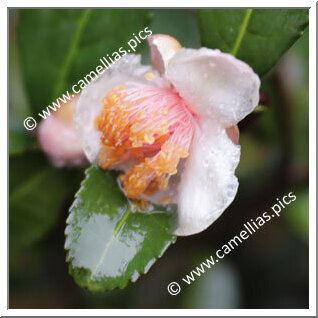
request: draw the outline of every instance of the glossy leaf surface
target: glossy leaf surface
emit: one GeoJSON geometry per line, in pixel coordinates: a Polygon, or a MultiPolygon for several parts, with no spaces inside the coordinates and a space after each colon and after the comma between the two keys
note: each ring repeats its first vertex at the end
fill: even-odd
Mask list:
{"type": "Polygon", "coordinates": [[[69,269],[75,280],[80,286],[85,287],[92,291],[102,291],[112,289],[116,287],[122,288],[126,286],[129,281],[135,281],[142,273],[146,273],[157,258],[161,256],[171,243],[177,238],[172,234],[173,213],[158,210],[150,212],[133,212],[125,197],[119,188],[114,173],[105,171],[93,165],[86,172],[86,178],[83,182],[72,207],[67,222],[65,247],[68,251],[69,269]]]}

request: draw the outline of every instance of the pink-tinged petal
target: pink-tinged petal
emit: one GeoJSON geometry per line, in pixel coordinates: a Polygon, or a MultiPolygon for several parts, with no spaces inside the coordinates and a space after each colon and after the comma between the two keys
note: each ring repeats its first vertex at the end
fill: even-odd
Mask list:
{"type": "Polygon", "coordinates": [[[116,62],[109,70],[105,71],[102,75],[83,90],[79,99],[76,105],[75,114],[75,126],[85,154],[90,162],[93,162],[96,158],[101,148],[100,138],[101,134],[95,127],[95,120],[103,108],[103,100],[107,95],[110,90],[124,84],[128,87],[142,85],[163,85],[157,73],[152,70],[150,66],[143,66],[140,62],[140,56],[130,55],[126,55],[116,62]]]}
{"type": "Polygon", "coordinates": [[[78,166],[85,165],[87,162],[83,151],[75,131],[74,122],[74,106],[79,96],[75,96],[71,100],[64,104],[61,104],[61,108],[57,110],[58,111],[50,114],[52,115],[41,122],[37,131],[37,135],[39,143],[44,152],[48,155],[52,163],[57,167],[68,166],[78,166]]]}
{"type": "Polygon", "coordinates": [[[152,63],[153,67],[162,75],[165,71],[166,66],[168,62],[178,50],[182,47],[180,43],[174,38],[168,35],[160,34],[154,34],[147,38],[150,48],[152,63]]]}
{"type": "Polygon", "coordinates": [[[53,164],[58,167],[67,166],[78,166],[86,164],[86,160],[72,123],[66,123],[57,116],[51,115],[52,116],[42,121],[39,126],[37,134],[39,143],[44,152],[48,155],[53,164]]]}
{"type": "Polygon", "coordinates": [[[234,144],[238,145],[239,143],[239,129],[237,125],[233,126],[232,126],[226,129],[227,134],[230,139],[231,139],[234,144]]]}
{"type": "Polygon", "coordinates": [[[171,176],[177,174],[179,161],[188,156],[194,130],[194,120],[191,114],[178,94],[170,89],[147,85],[140,86],[136,88],[127,88],[124,84],[119,87],[112,89],[103,100],[104,106],[102,111],[96,119],[96,126],[101,133],[102,148],[98,157],[98,164],[105,169],[121,169],[124,173],[120,177],[124,191],[128,197],[136,199],[147,197],[153,202],[158,199],[160,203],[166,203],[173,200],[170,196],[171,192],[168,188],[171,176]],[[154,195],[159,191],[165,192],[165,195],[154,195]]]}
{"type": "Polygon", "coordinates": [[[208,227],[220,216],[233,200],[236,194],[238,186],[238,181],[234,173],[239,161],[240,155],[240,146],[234,144],[227,135],[226,130],[215,121],[205,121],[196,128],[194,139],[192,143],[190,155],[187,159],[178,190],[178,229],[174,232],[178,235],[190,235],[201,232],[208,227]]]}
{"type": "Polygon", "coordinates": [[[259,78],[247,64],[237,59],[231,55],[223,53],[218,50],[214,50],[203,48],[198,50],[181,48],[170,60],[166,70],[166,77],[174,86],[179,93],[185,100],[191,110],[200,117],[208,117],[220,122],[222,126],[227,127],[235,125],[247,115],[252,112],[257,105],[259,100],[259,92],[260,82],[259,78]]]}

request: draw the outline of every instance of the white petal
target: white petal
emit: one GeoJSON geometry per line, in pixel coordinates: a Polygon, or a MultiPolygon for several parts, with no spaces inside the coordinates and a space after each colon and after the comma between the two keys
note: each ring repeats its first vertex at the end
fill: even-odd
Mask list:
{"type": "MultiPolygon", "coordinates": [[[[101,111],[103,107],[102,99],[105,98],[110,90],[124,84],[127,86],[132,85],[145,84],[149,84],[149,80],[146,79],[145,74],[150,71],[154,72],[150,66],[143,66],[140,62],[140,56],[132,55],[126,55],[119,60],[108,70],[100,76],[97,80],[93,82],[83,90],[79,99],[76,105],[75,114],[75,126],[85,154],[90,162],[93,162],[97,156],[100,150],[100,133],[95,129],[94,124],[95,119],[101,111]]],[[[150,84],[154,85],[157,80],[152,80],[150,84]]]]}
{"type": "Polygon", "coordinates": [[[178,191],[178,229],[174,232],[178,235],[191,235],[202,231],[212,224],[223,212],[233,200],[236,194],[238,186],[238,181],[234,173],[239,161],[240,155],[240,146],[234,144],[228,136],[225,129],[216,122],[206,120],[201,127],[197,127],[192,145],[191,153],[186,162],[185,169],[181,177],[181,181],[178,191]]]}
{"type": "Polygon", "coordinates": [[[170,60],[166,70],[166,77],[172,83],[194,113],[200,116],[207,116],[221,122],[223,126],[228,127],[236,124],[252,111],[257,106],[259,99],[259,92],[260,82],[259,78],[247,64],[237,59],[231,55],[223,53],[218,50],[214,50],[203,48],[198,50],[181,48],[170,60]]]}
{"type": "Polygon", "coordinates": [[[164,73],[166,66],[168,62],[172,57],[175,53],[178,50],[182,47],[180,43],[174,38],[168,35],[162,34],[155,34],[148,37],[147,39],[150,47],[152,63],[153,67],[159,71],[161,75],[164,73]]]}

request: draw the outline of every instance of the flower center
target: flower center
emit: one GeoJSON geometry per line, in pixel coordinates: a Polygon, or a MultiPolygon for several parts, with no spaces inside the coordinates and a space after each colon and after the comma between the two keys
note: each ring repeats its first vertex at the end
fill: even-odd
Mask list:
{"type": "Polygon", "coordinates": [[[120,178],[124,190],[128,197],[139,198],[142,193],[149,194],[157,190],[163,191],[167,188],[170,176],[177,173],[177,167],[180,159],[187,157],[194,130],[193,118],[181,97],[176,93],[168,89],[149,86],[139,86],[135,88],[128,88],[124,85],[111,90],[103,100],[104,107],[100,115],[96,119],[96,127],[101,133],[102,148],[99,157],[99,165],[103,168],[112,168],[129,162],[129,167],[120,178]]]}

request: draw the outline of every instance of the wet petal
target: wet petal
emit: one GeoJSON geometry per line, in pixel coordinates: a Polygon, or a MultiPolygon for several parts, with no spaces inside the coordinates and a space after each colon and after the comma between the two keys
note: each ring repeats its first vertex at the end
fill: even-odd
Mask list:
{"type": "Polygon", "coordinates": [[[234,173],[240,158],[240,146],[234,144],[227,135],[226,130],[214,121],[206,121],[198,127],[197,127],[191,149],[190,155],[187,160],[185,165],[178,191],[178,227],[175,233],[178,235],[191,235],[202,231],[212,224],[223,212],[233,200],[236,194],[238,186],[238,181],[234,173]]]}
{"type": "Polygon", "coordinates": [[[174,38],[168,35],[160,34],[156,34],[148,37],[147,39],[150,47],[152,63],[153,67],[159,71],[162,75],[165,71],[165,69],[168,62],[177,51],[181,48],[181,44],[174,38]]]}
{"type": "Polygon", "coordinates": [[[228,127],[236,124],[252,111],[257,106],[259,99],[259,92],[260,82],[259,78],[247,64],[237,59],[231,55],[223,53],[218,50],[214,50],[203,48],[198,50],[181,48],[170,60],[166,70],[167,79],[172,83],[194,113],[200,116],[208,117],[221,122],[224,127],[228,127]]]}
{"type": "Polygon", "coordinates": [[[156,85],[160,85],[160,79],[151,68],[150,66],[143,66],[140,62],[140,56],[130,55],[126,55],[118,61],[108,70],[103,73],[99,78],[84,89],[76,106],[75,115],[75,126],[81,142],[84,151],[89,161],[93,162],[96,158],[101,148],[100,139],[101,133],[95,128],[95,119],[99,114],[103,107],[103,100],[107,95],[110,90],[123,84],[127,86],[131,84],[135,86],[139,84],[149,84],[149,82],[156,85]],[[154,75],[149,79],[149,74],[154,75]]]}

